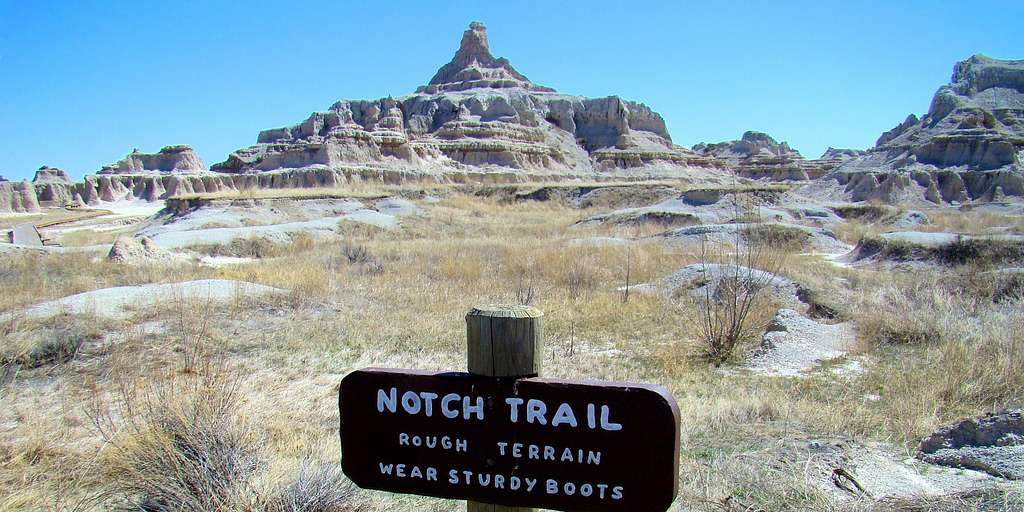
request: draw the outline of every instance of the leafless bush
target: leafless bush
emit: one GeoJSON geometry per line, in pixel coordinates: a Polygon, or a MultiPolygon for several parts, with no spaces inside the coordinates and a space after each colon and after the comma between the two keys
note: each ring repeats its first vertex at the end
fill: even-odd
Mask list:
{"type": "Polygon", "coordinates": [[[383,263],[371,253],[367,247],[361,244],[343,243],[340,250],[343,260],[352,265],[361,265],[367,274],[374,275],[381,274],[384,270],[383,263]]]}
{"type": "Polygon", "coordinates": [[[312,463],[307,460],[302,463],[294,481],[271,496],[261,508],[267,512],[344,512],[362,510],[359,506],[353,503],[355,488],[345,479],[338,465],[321,465],[312,463]]]}
{"type": "Polygon", "coordinates": [[[231,242],[227,249],[229,254],[241,257],[262,258],[272,256],[277,249],[274,242],[265,238],[256,237],[245,238],[237,239],[231,242]]]}
{"type": "Polygon", "coordinates": [[[708,359],[716,364],[720,364],[732,358],[738,345],[745,340],[756,336],[756,326],[751,323],[751,313],[772,283],[785,261],[785,252],[777,249],[773,245],[742,241],[738,231],[733,245],[717,244],[711,249],[707,240],[702,241],[700,258],[703,277],[706,282],[705,291],[699,302],[700,321],[698,325],[698,335],[708,359]],[[715,266],[714,261],[722,262],[715,266]]]}
{"type": "Polygon", "coordinates": [[[210,315],[203,310],[208,304],[176,298],[174,302],[176,317],[175,325],[178,344],[175,350],[181,355],[182,369],[183,373],[196,373],[201,370],[200,366],[209,361],[210,315]]]}
{"type": "Polygon", "coordinates": [[[535,283],[535,279],[531,272],[525,271],[518,275],[515,291],[515,300],[517,304],[528,305],[534,303],[536,290],[535,283]]]}
{"type": "Polygon", "coordinates": [[[578,258],[573,260],[565,276],[565,283],[569,296],[573,301],[577,301],[589,295],[596,285],[596,278],[592,270],[582,258],[578,258]]]}
{"type": "Polygon", "coordinates": [[[374,259],[369,250],[364,245],[358,244],[343,243],[341,246],[341,252],[350,264],[356,264],[367,263],[373,261],[374,259]]]}

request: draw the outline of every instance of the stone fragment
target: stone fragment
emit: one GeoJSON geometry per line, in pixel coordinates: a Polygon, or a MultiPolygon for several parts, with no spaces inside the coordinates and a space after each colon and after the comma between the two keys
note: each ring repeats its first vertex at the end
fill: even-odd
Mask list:
{"type": "Polygon", "coordinates": [[[1001,477],[1014,480],[1024,479],[1024,411],[1017,409],[1000,411],[974,418],[968,418],[942,428],[923,440],[919,447],[918,458],[933,464],[977,470],[1001,477]]]}

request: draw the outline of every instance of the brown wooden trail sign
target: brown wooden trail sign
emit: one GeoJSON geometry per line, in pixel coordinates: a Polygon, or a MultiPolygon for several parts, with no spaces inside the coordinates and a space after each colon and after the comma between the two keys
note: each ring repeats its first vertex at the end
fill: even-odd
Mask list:
{"type": "Polygon", "coordinates": [[[354,371],[343,379],[340,390],[342,469],[353,482],[363,488],[470,501],[469,510],[516,510],[508,507],[538,507],[557,510],[604,511],[665,511],[673,502],[678,488],[679,414],[676,402],[664,387],[597,381],[568,381],[516,376],[516,367],[539,371],[539,311],[490,306],[469,312],[470,373],[432,373],[413,370],[367,369],[354,371]],[[532,339],[530,356],[523,358],[522,351],[506,346],[506,341],[532,339]],[[474,350],[473,344],[489,346],[487,351],[474,350]],[[481,372],[480,365],[493,367],[481,372]]]}

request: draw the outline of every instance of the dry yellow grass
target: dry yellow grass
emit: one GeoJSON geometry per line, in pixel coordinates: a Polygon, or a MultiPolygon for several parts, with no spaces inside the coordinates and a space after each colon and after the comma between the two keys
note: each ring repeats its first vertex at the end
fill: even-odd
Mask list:
{"type": "MultiPolygon", "coordinates": [[[[346,223],[342,242],[299,238],[252,264],[214,269],[190,264],[168,269],[97,264],[84,254],[6,257],[0,267],[0,310],[105,286],[214,277],[245,280],[291,289],[290,296],[215,304],[168,300],[128,321],[102,324],[107,338],[66,363],[20,371],[15,381],[0,388],[0,423],[11,426],[0,434],[0,510],[102,509],[110,503],[93,499],[145,471],[136,452],[105,445],[90,416],[144,399],[143,392],[125,395],[121,389],[152,389],[197,378],[207,367],[239,383],[241,410],[230,413],[258,437],[267,463],[252,476],[253,493],[241,500],[269,496],[293,479],[303,464],[330,465],[338,461],[336,384],[347,371],[364,366],[408,367],[432,370],[465,368],[465,312],[475,304],[530,300],[546,314],[544,372],[546,376],[651,382],[667,386],[678,399],[683,418],[681,488],[676,510],[722,510],[716,503],[728,495],[764,510],[867,509],[862,506],[838,507],[799,473],[770,465],[763,455],[780,441],[821,436],[897,442],[910,449],[916,440],[944,421],[1019,402],[1024,390],[1019,370],[1024,346],[1021,302],[994,302],[934,290],[945,276],[928,274],[901,280],[863,270],[839,269],[812,257],[791,256],[782,272],[832,299],[862,325],[859,354],[868,369],[863,376],[840,377],[823,370],[806,379],[777,379],[716,370],[701,359],[696,334],[697,307],[693,302],[633,293],[626,298],[618,287],[654,280],[700,258],[695,252],[657,243],[618,245],[569,245],[568,240],[593,236],[635,237],[643,228],[575,227],[575,222],[594,213],[549,203],[506,203],[454,192],[429,207],[429,215],[403,219],[403,229],[390,232],[346,223]],[[930,329],[941,335],[912,344],[894,344],[890,332],[911,333],[930,329]]],[[[459,504],[424,498],[360,491],[354,501],[374,510],[453,510],[459,504]]],[[[17,338],[24,348],[38,341],[38,322],[3,325],[5,340],[17,338]]],[[[130,448],[165,446],[151,429],[139,435],[124,430],[119,440],[130,448]]],[[[763,324],[775,309],[769,304],[755,314],[763,324]]],[[[123,414],[110,414],[111,425],[124,427],[123,414]]]]}

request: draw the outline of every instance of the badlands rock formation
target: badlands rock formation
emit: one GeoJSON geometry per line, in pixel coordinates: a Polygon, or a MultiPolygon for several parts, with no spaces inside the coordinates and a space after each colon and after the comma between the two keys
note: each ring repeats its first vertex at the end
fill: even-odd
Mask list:
{"type": "Polygon", "coordinates": [[[129,174],[160,173],[192,173],[206,171],[206,166],[189,145],[176,145],[165,147],[155,154],[142,153],[136,148],[123,159],[113,164],[104,166],[97,174],[129,174]]]}
{"type": "Polygon", "coordinates": [[[40,206],[62,206],[76,203],[69,197],[67,197],[67,190],[74,186],[68,174],[63,170],[56,168],[52,168],[44,165],[37,170],[33,180],[34,192],[37,200],[40,206]]]}
{"type": "Polygon", "coordinates": [[[40,208],[35,189],[32,184],[27,181],[18,182],[0,181],[0,212],[38,212],[40,208]]]}
{"type": "Polygon", "coordinates": [[[843,185],[851,200],[877,199],[892,202],[916,198],[938,203],[944,202],[999,199],[1008,195],[1024,196],[1024,61],[1007,61],[976,55],[955,65],[950,84],[938,88],[926,116],[919,118],[912,114],[896,127],[880,136],[875,147],[843,163],[829,176],[843,185]]]}
{"type": "MultiPolygon", "coordinates": [[[[820,177],[835,166],[831,159],[825,160],[808,161],[797,151],[792,149],[786,142],[778,142],[767,134],[748,130],[742,135],[742,139],[713,144],[699,144],[693,147],[693,151],[700,155],[720,160],[741,176],[757,179],[765,178],[775,180],[806,180],[820,177]]],[[[827,152],[823,159],[831,155],[827,152]]]]}
{"type": "Polygon", "coordinates": [[[553,89],[535,84],[514,69],[506,59],[492,57],[484,25],[471,23],[452,61],[442,67],[427,85],[404,97],[336,102],[327,112],[316,112],[299,125],[262,131],[255,145],[232,153],[227,161],[214,165],[212,170],[230,173],[247,173],[285,169],[335,169],[388,168],[442,175],[470,170],[481,173],[519,171],[545,175],[581,175],[625,169],[680,171],[691,165],[709,167],[712,162],[672,143],[661,116],[643,104],[612,97],[593,99],[556,93],[553,89]]]}
{"type": "Polygon", "coordinates": [[[33,212],[41,206],[81,206],[133,198],[155,201],[175,195],[266,188],[334,187],[354,181],[393,183],[412,181],[509,183],[536,180],[684,177],[699,185],[710,185],[733,173],[753,179],[809,181],[798,191],[802,196],[831,201],[934,202],[1002,201],[1011,196],[1024,196],[1024,61],[1000,61],[978,55],[956,65],[951,84],[939,89],[926,116],[911,116],[879,138],[876,147],[865,151],[829,148],[820,159],[810,160],[764,133],[747,132],[737,141],[696,145],[692,151],[673,144],[661,116],[643,104],[615,97],[587,98],[557,93],[554,89],[533,83],[505,59],[492,56],[484,25],[471,24],[453,58],[412,95],[374,100],[343,100],[293,126],[262,131],[253,146],[237,150],[209,170],[189,146],[168,146],[153,155],[137,151],[74,184],[59,170],[43,168],[34,183],[0,182],[0,211],[33,212]]]}
{"type": "Polygon", "coordinates": [[[57,168],[53,168],[44,165],[36,171],[33,181],[34,184],[57,183],[71,183],[72,181],[66,171],[57,168]]]}

